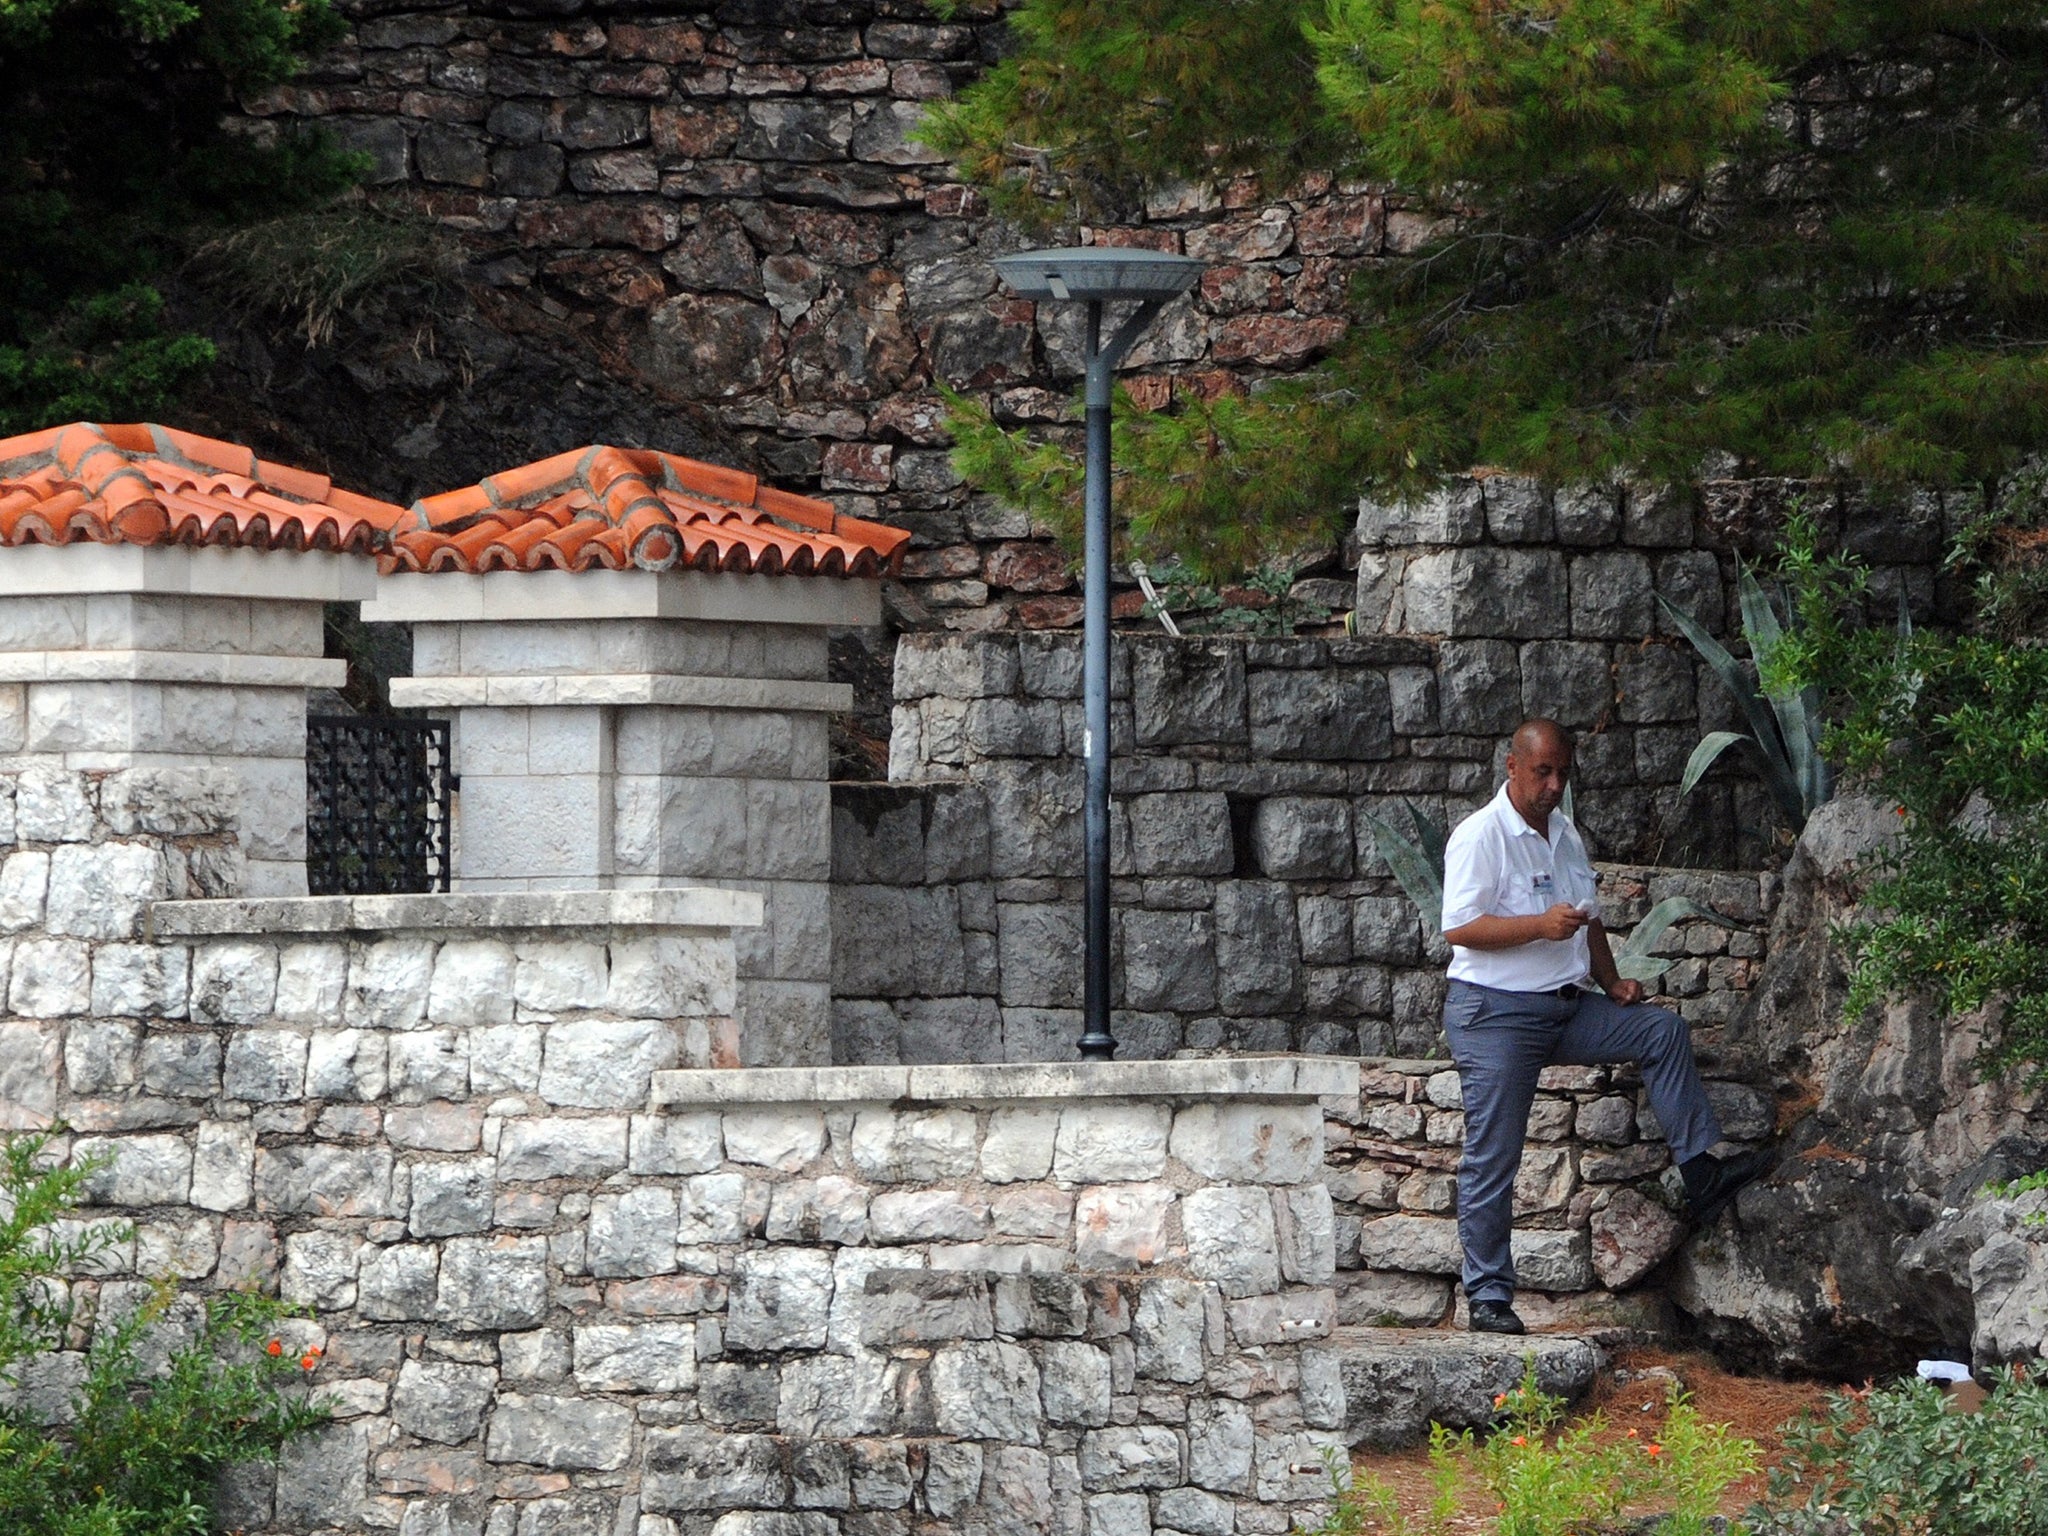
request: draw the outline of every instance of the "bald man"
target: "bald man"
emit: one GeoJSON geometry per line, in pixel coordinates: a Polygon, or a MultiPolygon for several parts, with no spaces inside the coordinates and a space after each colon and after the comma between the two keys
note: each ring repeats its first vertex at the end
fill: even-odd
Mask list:
{"type": "Polygon", "coordinates": [[[1687,1026],[1675,1013],[1643,1002],[1642,984],[1620,977],[1598,913],[1595,877],[1576,829],[1559,809],[1574,761],[1571,735],[1551,719],[1529,719],[1511,738],[1506,783],[1491,802],[1459,824],[1447,843],[1442,919],[1444,939],[1453,947],[1443,1025],[1462,1083],[1466,1138],[1459,1173],[1458,1221],[1471,1329],[1521,1335],[1525,1326],[1511,1305],[1517,1281],[1510,1246],[1513,1191],[1538,1075],[1549,1064],[1638,1063],[1697,1221],[1709,1222],[1773,1160],[1766,1150],[1720,1160],[1710,1152],[1723,1135],[1696,1068],[1687,1026]]]}

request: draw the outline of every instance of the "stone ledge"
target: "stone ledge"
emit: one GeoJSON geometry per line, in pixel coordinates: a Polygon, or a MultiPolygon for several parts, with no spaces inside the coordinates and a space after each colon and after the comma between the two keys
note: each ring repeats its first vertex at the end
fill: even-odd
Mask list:
{"type": "Polygon", "coordinates": [[[306,689],[343,687],[347,674],[347,662],[313,657],[120,649],[116,650],[45,650],[0,652],[0,683],[129,681],[164,683],[199,683],[231,686],[306,689]]]}
{"type": "Polygon", "coordinates": [[[651,1107],[677,1109],[789,1103],[966,1103],[1119,1098],[1298,1100],[1355,1099],[1358,1091],[1358,1062],[1351,1058],[1278,1055],[1144,1061],[755,1069],[743,1071],[695,1070],[657,1072],[653,1080],[651,1107]]]}
{"type": "Polygon", "coordinates": [[[169,594],[309,602],[360,601],[378,590],[374,563],[367,557],[318,551],[263,551],[239,548],[82,544],[11,547],[0,558],[0,596],[126,593],[169,594]]]}
{"type": "Polygon", "coordinates": [[[635,570],[566,572],[396,573],[378,578],[375,598],[363,606],[365,621],[442,622],[627,619],[650,618],[820,626],[862,626],[880,623],[880,580],[811,576],[635,570]]]}
{"type": "Polygon", "coordinates": [[[565,674],[401,678],[390,681],[393,707],[538,707],[644,705],[835,713],[845,713],[854,707],[850,685],[794,680],[693,676],[647,673],[565,674]]]}
{"type": "Polygon", "coordinates": [[[694,886],[632,891],[601,890],[481,894],[473,893],[170,901],[155,902],[150,909],[150,933],[158,939],[250,934],[293,934],[391,931],[632,927],[725,929],[761,925],[763,898],[752,892],[694,886]]]}

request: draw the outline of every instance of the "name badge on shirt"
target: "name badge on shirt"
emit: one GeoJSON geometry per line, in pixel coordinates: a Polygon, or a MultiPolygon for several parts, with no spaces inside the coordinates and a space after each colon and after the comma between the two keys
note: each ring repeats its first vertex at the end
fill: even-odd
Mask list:
{"type": "Polygon", "coordinates": [[[1532,886],[1536,896],[1547,901],[1555,897],[1554,879],[1550,872],[1541,872],[1532,875],[1532,886]]]}

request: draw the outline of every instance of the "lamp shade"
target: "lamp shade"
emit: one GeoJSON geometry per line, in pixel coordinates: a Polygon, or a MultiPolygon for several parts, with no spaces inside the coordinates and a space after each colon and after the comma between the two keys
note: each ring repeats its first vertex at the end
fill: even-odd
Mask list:
{"type": "Polygon", "coordinates": [[[996,258],[993,263],[1002,280],[1021,297],[1035,300],[1166,301],[1194,286],[1205,264],[1194,258],[1129,247],[1076,247],[1034,250],[996,258]]]}

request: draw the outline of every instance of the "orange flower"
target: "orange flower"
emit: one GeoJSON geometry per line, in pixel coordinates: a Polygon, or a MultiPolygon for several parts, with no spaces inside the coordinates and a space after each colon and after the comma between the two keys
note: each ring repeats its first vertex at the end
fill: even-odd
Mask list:
{"type": "Polygon", "coordinates": [[[1637,1429],[1631,1428],[1626,1431],[1627,1438],[1638,1438],[1639,1432],[1637,1429]]]}
{"type": "Polygon", "coordinates": [[[266,1349],[267,1354],[273,1357],[279,1357],[284,1351],[280,1340],[274,1339],[267,1344],[266,1349]]]}
{"type": "Polygon", "coordinates": [[[1511,1444],[1518,1447],[1525,1446],[1527,1442],[1526,1435],[1518,1435],[1512,1438],[1511,1444]]]}
{"type": "Polygon", "coordinates": [[[1646,1446],[1646,1453],[1653,1457],[1660,1455],[1663,1449],[1660,1444],[1652,1443],[1646,1446]]]}
{"type": "Polygon", "coordinates": [[[301,1357],[299,1364],[302,1370],[310,1372],[318,1363],[316,1354],[309,1353],[301,1357]]]}
{"type": "Polygon", "coordinates": [[[1495,1396],[1493,1400],[1493,1405],[1497,1408],[1504,1406],[1507,1400],[1506,1394],[1502,1393],[1495,1396]]]}

